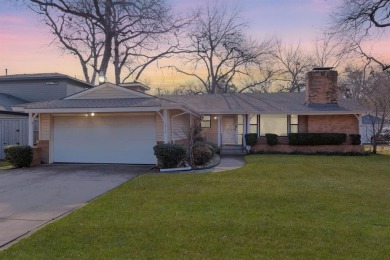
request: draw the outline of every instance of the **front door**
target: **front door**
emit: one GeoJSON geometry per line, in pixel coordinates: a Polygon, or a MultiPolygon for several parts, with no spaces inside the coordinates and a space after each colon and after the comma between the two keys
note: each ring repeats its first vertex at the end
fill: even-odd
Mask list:
{"type": "Polygon", "coordinates": [[[227,144],[234,145],[236,144],[236,117],[237,116],[233,115],[222,116],[222,144],[225,145],[227,144]]]}

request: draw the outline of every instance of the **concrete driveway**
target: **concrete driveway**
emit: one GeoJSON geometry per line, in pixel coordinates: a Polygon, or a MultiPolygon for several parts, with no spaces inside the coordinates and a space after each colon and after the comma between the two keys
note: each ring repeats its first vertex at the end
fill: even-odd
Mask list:
{"type": "Polygon", "coordinates": [[[18,169],[13,169],[5,171],[0,171],[0,249],[21,237],[30,233],[45,224],[83,205],[87,202],[142,173],[147,172],[152,166],[107,165],[45,165],[30,168],[18,169]]]}

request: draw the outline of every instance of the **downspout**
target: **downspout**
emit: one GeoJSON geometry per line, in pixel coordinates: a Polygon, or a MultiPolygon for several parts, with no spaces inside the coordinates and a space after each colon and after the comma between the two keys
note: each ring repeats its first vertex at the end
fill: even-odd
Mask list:
{"type": "Polygon", "coordinates": [[[28,145],[32,147],[33,145],[33,125],[34,119],[40,114],[38,113],[37,113],[33,115],[33,113],[29,113],[28,124],[28,145]]]}
{"type": "Polygon", "coordinates": [[[159,115],[160,115],[161,118],[163,123],[163,138],[164,144],[167,144],[168,142],[167,124],[167,110],[163,110],[163,114],[162,114],[158,111],[155,112],[159,115]]]}
{"type": "Polygon", "coordinates": [[[174,120],[174,118],[182,115],[187,114],[187,112],[182,112],[184,113],[177,114],[172,116],[171,119],[171,135],[172,143],[176,142],[175,141],[174,136],[173,138],[174,134],[173,136],[174,132],[173,126],[174,120]]]}

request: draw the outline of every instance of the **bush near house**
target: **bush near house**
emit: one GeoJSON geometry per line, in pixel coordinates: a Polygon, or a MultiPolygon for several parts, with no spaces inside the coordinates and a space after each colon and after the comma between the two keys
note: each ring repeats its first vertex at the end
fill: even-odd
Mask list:
{"type": "Polygon", "coordinates": [[[215,151],[213,146],[206,142],[198,142],[194,144],[192,148],[193,161],[196,167],[198,165],[203,165],[205,164],[212,159],[216,152],[215,151]]]}
{"type": "Polygon", "coordinates": [[[266,134],[265,137],[266,135],[267,144],[273,146],[273,145],[277,145],[278,143],[278,135],[276,134],[266,134]]]}
{"type": "Polygon", "coordinates": [[[163,168],[177,168],[180,163],[188,158],[188,152],[185,146],[180,144],[159,144],[153,147],[154,151],[154,155],[157,157],[159,166],[163,168]]]}
{"type": "Polygon", "coordinates": [[[206,142],[210,147],[211,148],[213,149],[215,155],[216,154],[220,154],[220,148],[219,146],[215,144],[210,142],[206,142]]]}
{"type": "Polygon", "coordinates": [[[347,135],[343,133],[290,133],[288,136],[290,145],[339,145],[346,142],[347,135]]]}
{"type": "Polygon", "coordinates": [[[248,133],[250,134],[245,134],[245,137],[246,145],[248,145],[252,146],[256,144],[258,140],[258,137],[256,133],[248,133]]]}
{"type": "Polygon", "coordinates": [[[5,159],[13,165],[14,167],[19,168],[26,167],[30,167],[33,157],[33,151],[31,146],[11,145],[4,147],[5,159]]]}
{"type": "Polygon", "coordinates": [[[349,136],[351,140],[352,145],[360,145],[361,143],[361,135],[359,134],[350,134],[349,136]]]}

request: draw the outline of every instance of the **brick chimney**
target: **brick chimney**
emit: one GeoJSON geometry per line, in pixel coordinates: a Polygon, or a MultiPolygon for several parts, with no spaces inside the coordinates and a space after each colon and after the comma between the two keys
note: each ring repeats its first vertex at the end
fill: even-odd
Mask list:
{"type": "Polygon", "coordinates": [[[338,104],[338,92],[337,79],[338,75],[337,71],[333,70],[329,66],[324,68],[315,68],[306,74],[306,96],[305,100],[307,105],[318,104],[338,104]]]}

